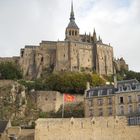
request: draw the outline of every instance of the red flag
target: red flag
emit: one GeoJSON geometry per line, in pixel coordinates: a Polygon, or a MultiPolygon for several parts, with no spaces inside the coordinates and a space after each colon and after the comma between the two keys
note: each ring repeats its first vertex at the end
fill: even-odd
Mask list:
{"type": "Polygon", "coordinates": [[[67,102],[74,102],[75,100],[75,96],[74,95],[64,94],[64,101],[67,102]]]}

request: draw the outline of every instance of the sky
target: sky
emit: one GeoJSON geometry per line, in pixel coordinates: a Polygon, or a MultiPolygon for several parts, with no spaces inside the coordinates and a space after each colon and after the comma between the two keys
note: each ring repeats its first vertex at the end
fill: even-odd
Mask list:
{"type": "MultiPolygon", "coordinates": [[[[65,36],[65,29],[69,22],[70,11],[71,5],[71,0],[0,0],[0,57],[16,56],[20,55],[20,49],[27,45],[37,45],[43,40],[50,40],[55,41],[60,40],[64,40],[65,36]]],[[[123,57],[129,65],[129,70],[140,71],[140,0],[73,0],[74,6],[74,11],[77,25],[80,29],[80,33],[83,34],[86,32],[87,34],[91,33],[92,34],[95,27],[96,32],[98,36],[100,35],[102,39],[105,44],[111,44],[114,49],[114,56],[117,60],[117,58],[123,57]]]]}

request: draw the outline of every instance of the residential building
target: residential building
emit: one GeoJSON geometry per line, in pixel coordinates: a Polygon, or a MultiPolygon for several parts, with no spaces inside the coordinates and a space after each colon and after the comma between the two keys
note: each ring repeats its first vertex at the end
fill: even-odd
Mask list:
{"type": "Polygon", "coordinates": [[[102,116],[124,116],[122,115],[129,116],[135,116],[140,114],[140,83],[135,79],[133,79],[131,80],[118,81],[117,83],[117,87],[116,87],[112,85],[100,87],[91,88],[85,92],[85,100],[84,98],[85,106],[85,117],[102,116]]]}

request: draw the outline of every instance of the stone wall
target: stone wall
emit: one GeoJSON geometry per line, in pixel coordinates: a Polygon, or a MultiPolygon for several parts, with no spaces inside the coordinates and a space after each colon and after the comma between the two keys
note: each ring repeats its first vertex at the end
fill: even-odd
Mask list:
{"type": "Polygon", "coordinates": [[[0,80],[0,87],[8,86],[14,84],[14,81],[12,80],[0,80]]]}
{"type": "MultiPolygon", "coordinates": [[[[59,93],[61,92],[53,91],[36,91],[37,93],[37,107],[43,111],[44,112],[48,112],[53,111],[57,112],[62,104],[63,104],[63,94],[59,93]]],[[[74,101],[77,102],[83,102],[84,99],[82,95],[74,95],[76,100],[74,101]]]]}
{"type": "Polygon", "coordinates": [[[111,46],[103,44],[97,44],[97,73],[99,73],[101,75],[109,75],[113,74],[113,48],[111,46]]]}
{"type": "Polygon", "coordinates": [[[35,136],[35,140],[139,140],[140,138],[140,127],[138,126],[129,126],[127,125],[127,121],[125,117],[115,117],[117,118],[111,117],[106,117],[104,118],[101,117],[97,118],[89,119],[91,118],[84,119],[86,118],[78,119],[73,118],[69,119],[39,119],[36,121],[35,136]]]}

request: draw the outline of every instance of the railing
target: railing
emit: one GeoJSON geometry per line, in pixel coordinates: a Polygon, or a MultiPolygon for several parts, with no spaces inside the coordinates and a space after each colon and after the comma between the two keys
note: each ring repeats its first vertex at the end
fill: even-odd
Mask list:
{"type": "Polygon", "coordinates": [[[140,116],[134,116],[132,117],[128,117],[128,125],[140,125],[140,116]]]}

